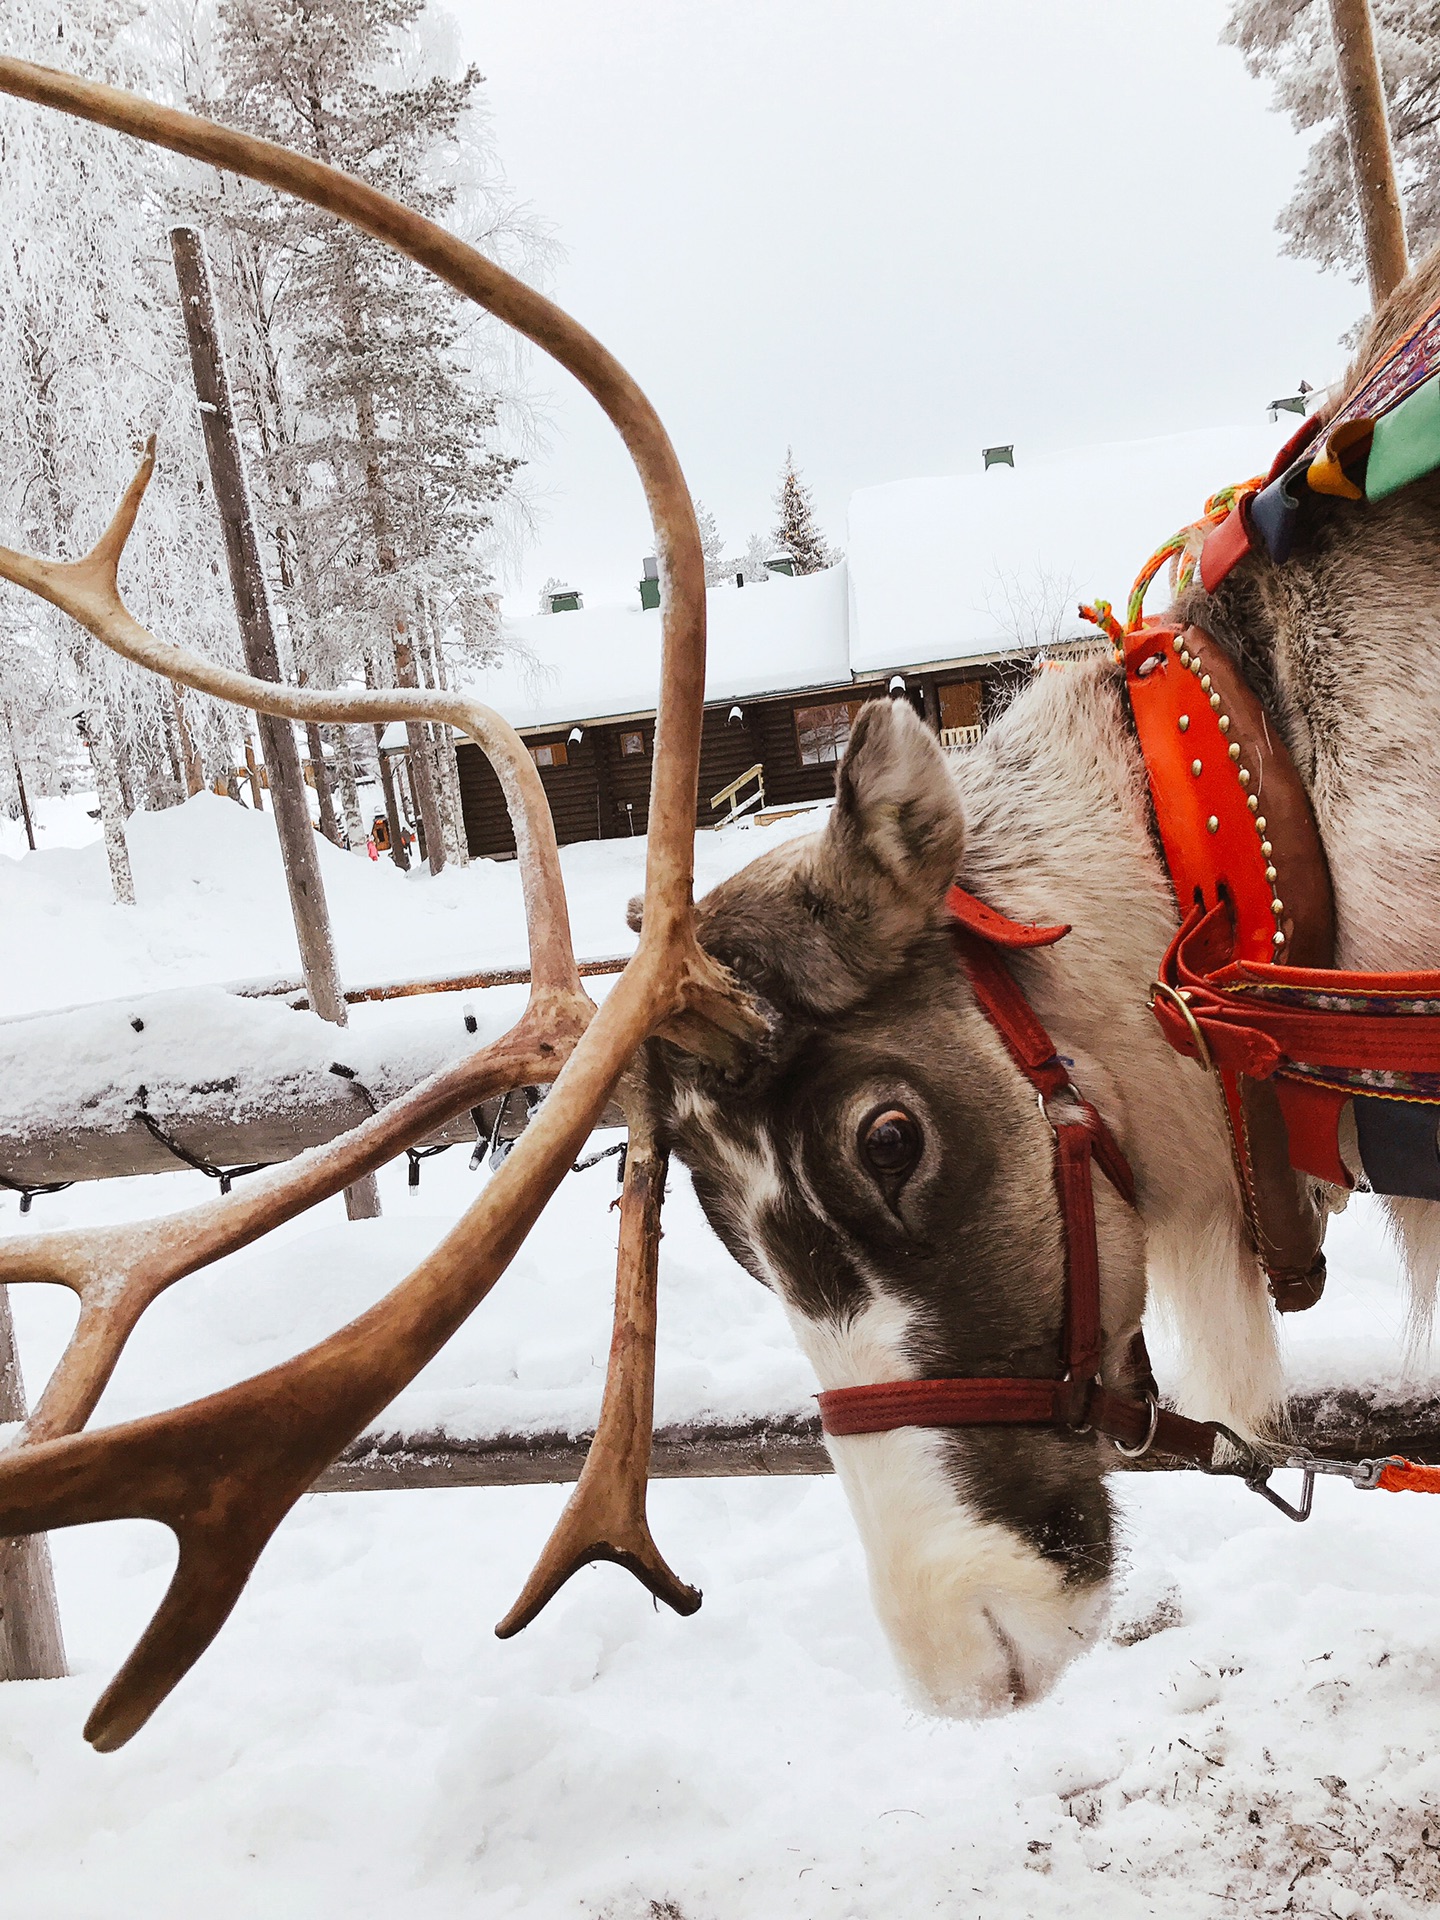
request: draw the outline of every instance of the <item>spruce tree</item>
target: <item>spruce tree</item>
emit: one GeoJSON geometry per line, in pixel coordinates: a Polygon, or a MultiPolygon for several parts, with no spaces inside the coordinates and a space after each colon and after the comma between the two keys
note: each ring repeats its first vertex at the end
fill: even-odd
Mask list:
{"type": "MultiPolygon", "coordinates": [[[[1341,115],[1327,0],[1236,0],[1221,38],[1238,49],[1250,74],[1273,82],[1273,102],[1301,133],[1316,135],[1294,194],[1277,219],[1277,227],[1286,237],[1283,252],[1344,271],[1357,282],[1364,278],[1364,251],[1349,155],[1341,115]]],[[[1440,11],[1432,0],[1371,0],[1410,254],[1416,260],[1440,240],[1440,11]]]]}
{"type": "Polygon", "coordinates": [[[788,448],[775,503],[779,518],[774,535],[777,550],[791,558],[796,575],[815,573],[835,565],[840,556],[830,549],[816,521],[811,493],[801,479],[794,463],[792,450],[788,448]]]}

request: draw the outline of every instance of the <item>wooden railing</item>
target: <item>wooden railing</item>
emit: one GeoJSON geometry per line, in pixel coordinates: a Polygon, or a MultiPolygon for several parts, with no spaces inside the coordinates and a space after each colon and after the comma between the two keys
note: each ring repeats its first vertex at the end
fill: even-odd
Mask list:
{"type": "Polygon", "coordinates": [[[981,739],[982,729],[979,725],[946,728],[942,728],[939,736],[942,747],[947,751],[958,751],[974,745],[981,739]]]}
{"type": "Polygon", "coordinates": [[[728,801],[730,809],[716,825],[722,830],[750,809],[764,807],[763,764],[755,763],[710,800],[711,811],[715,811],[728,801]],[[752,781],[756,789],[742,800],[738,791],[752,781]]]}

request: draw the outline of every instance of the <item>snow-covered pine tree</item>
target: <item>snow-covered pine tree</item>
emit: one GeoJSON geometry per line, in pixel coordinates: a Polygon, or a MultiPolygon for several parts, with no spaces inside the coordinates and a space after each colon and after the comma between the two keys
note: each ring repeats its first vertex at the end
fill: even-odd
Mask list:
{"type": "MultiPolygon", "coordinates": [[[[1239,50],[1251,75],[1272,81],[1276,109],[1287,114],[1298,131],[1317,135],[1295,191],[1275,223],[1286,238],[1283,252],[1341,270],[1358,282],[1365,277],[1364,248],[1340,108],[1327,0],[1237,0],[1221,37],[1239,50]]],[[[1410,252],[1417,259],[1440,239],[1440,10],[1432,0],[1371,0],[1410,252]]]]}
{"type": "MultiPolygon", "coordinates": [[[[321,682],[350,676],[369,651],[382,678],[419,685],[426,651],[483,652],[496,641],[483,596],[520,458],[501,444],[501,413],[510,425],[523,408],[494,376],[498,362],[487,329],[448,289],[370,240],[311,208],[240,194],[211,197],[215,218],[233,230],[237,285],[253,338],[250,380],[296,666],[321,682]]],[[[454,221],[499,254],[524,238],[475,107],[479,72],[446,65],[421,0],[220,0],[207,112],[360,175],[421,211],[454,221]]],[[[411,729],[412,764],[433,866],[464,839],[446,801],[459,784],[438,757],[453,750],[418,727],[411,729]]]]}
{"type": "Polygon", "coordinates": [[[771,552],[771,548],[757,533],[749,536],[741,568],[746,585],[768,581],[771,573],[765,563],[771,552]]]}
{"type": "Polygon", "coordinates": [[[694,505],[704,559],[706,587],[712,587],[727,584],[733,576],[733,570],[725,560],[723,542],[714,513],[696,498],[694,505]]]}
{"type": "Polygon", "coordinates": [[[816,521],[811,493],[802,481],[794,463],[792,450],[788,448],[775,503],[778,517],[774,538],[777,549],[791,558],[797,576],[833,567],[841,556],[829,547],[816,521]]]}

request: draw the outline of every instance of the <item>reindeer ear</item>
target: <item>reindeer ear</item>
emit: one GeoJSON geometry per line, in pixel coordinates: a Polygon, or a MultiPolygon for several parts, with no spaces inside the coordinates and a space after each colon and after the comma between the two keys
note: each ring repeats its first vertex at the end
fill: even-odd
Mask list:
{"type": "Polygon", "coordinates": [[[964,841],[964,818],[954,781],[940,744],[905,699],[866,702],[859,712],[838,776],[836,806],[827,834],[831,860],[837,863],[846,893],[898,892],[927,914],[934,909],[958,873],[964,841]]]}

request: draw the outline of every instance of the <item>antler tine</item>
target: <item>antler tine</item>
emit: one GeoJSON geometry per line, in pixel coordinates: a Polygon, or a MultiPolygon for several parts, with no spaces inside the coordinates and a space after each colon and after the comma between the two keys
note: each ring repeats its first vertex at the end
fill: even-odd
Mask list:
{"type": "Polygon", "coordinates": [[[415,1271],[368,1311],[316,1346],[268,1371],[200,1401],[118,1427],[68,1436],[0,1452],[0,1538],[110,1518],[152,1518],[172,1527],[180,1544],[180,1564],[162,1608],[92,1715],[86,1735],[103,1750],[122,1744],[148,1717],[217,1633],[270,1534],[327,1463],[379,1413],[445,1343],[502,1274],[599,1116],[633,1053],[653,1023],[656,984],[652,966],[634,963],[602,1005],[527,1131],[471,1208],[415,1271]]]}
{"type": "MultiPolygon", "coordinates": [[[[0,88],[299,195],[389,244],[507,321],[573,371],[615,423],[638,469],[651,510],[664,583],[662,672],[652,784],[644,924],[639,951],[572,1052],[549,1098],[509,1159],[446,1239],[385,1300],[307,1353],[212,1398],[105,1433],[74,1435],[0,1455],[0,1536],[131,1514],[161,1519],[178,1534],[181,1563],[161,1611],[93,1714],[88,1737],[107,1748],[133,1734],[217,1632],[270,1533],[315,1476],[407,1383],[485,1295],[520,1244],[642,1041],[657,1025],[687,1013],[702,1021],[741,997],[696,944],[690,893],[703,699],[705,603],[703,559],[689,490],[659,417],[619,363],[560,309],[430,222],[349,176],[260,140],[109,88],[8,58],[0,58],[0,88]]],[[[522,798],[539,780],[514,735],[484,708],[443,706],[446,695],[327,695],[251,681],[163,647],[126,615],[112,574],[132,497],[144,486],[143,469],[122,507],[117,533],[90,557],[91,575],[62,582],[101,640],[149,648],[130,655],[203,689],[293,718],[435,718],[464,726],[492,756],[520,825],[536,818],[522,798]]],[[[532,975],[541,991],[571,993],[561,953],[534,950],[532,975]]],[[[569,926],[553,856],[554,909],[532,933],[569,926]]]]}
{"type": "Polygon", "coordinates": [[[42,1281],[71,1287],[80,1300],[80,1313],[70,1339],[18,1441],[34,1444],[78,1431],[87,1422],[143,1312],[163,1291],[345,1188],[451,1117],[516,1086],[553,1082],[589,1019],[552,1004],[540,1009],[532,1005],[509,1033],[459,1064],[432,1076],[346,1134],[246,1183],[230,1194],[175,1215],[125,1226],[62,1231],[0,1243],[0,1285],[42,1281]]]}
{"type": "Polygon", "coordinates": [[[654,1366],[660,1222],[668,1156],[656,1149],[649,1121],[629,1100],[629,1141],[621,1203],[614,1326],[601,1413],[580,1479],[519,1597],[495,1630],[498,1638],[509,1638],[529,1624],[579,1567],[600,1558],[626,1566],[652,1593],[684,1616],[700,1606],[701,1592],[678,1579],[654,1545],[645,1511],[653,1431],[654,1366]]]}

